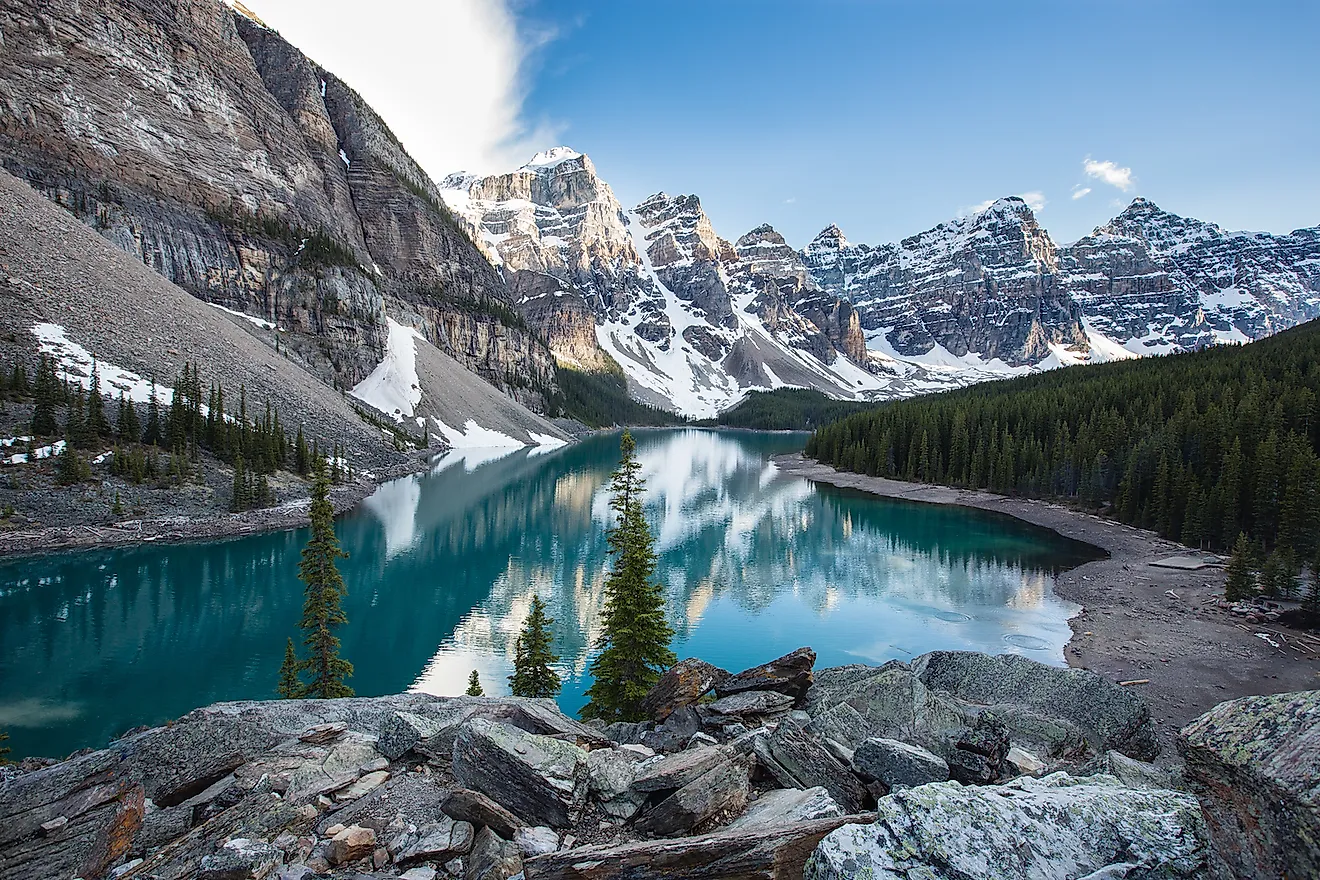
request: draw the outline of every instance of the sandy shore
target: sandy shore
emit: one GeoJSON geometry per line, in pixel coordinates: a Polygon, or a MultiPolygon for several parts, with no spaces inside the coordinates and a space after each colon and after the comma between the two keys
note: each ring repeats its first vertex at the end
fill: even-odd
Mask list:
{"type": "Polygon", "coordinates": [[[1177,729],[1222,701],[1239,696],[1320,688],[1320,650],[1277,624],[1249,626],[1216,606],[1223,589],[1224,573],[1219,566],[1188,571],[1151,565],[1161,559],[1195,552],[1147,532],[1051,503],[845,473],[795,454],[774,457],[780,470],[815,481],[910,501],[957,505],[1003,513],[1106,550],[1110,557],[1065,572],[1056,579],[1056,594],[1083,605],[1083,610],[1069,621],[1074,634],[1064,651],[1069,666],[1093,670],[1115,681],[1150,680],[1134,686],[1146,696],[1166,744],[1177,729]]]}

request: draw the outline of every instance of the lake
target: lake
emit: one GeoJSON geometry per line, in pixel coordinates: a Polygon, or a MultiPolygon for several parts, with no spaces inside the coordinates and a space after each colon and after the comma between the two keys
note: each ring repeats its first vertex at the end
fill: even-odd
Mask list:
{"type": "MultiPolygon", "coordinates": [[[[1052,595],[1054,573],[1098,557],[1095,549],[1011,518],[965,509],[891,501],[784,475],[769,461],[773,454],[801,450],[807,435],[674,429],[637,432],[638,453],[648,485],[647,504],[679,657],[698,656],[734,672],[810,644],[824,665],[904,659],[936,648],[1015,652],[1060,665],[1075,605],[1052,595]]],[[[388,483],[336,524],[349,558],[340,563],[348,591],[342,652],[357,668],[350,683],[361,696],[415,689],[437,694],[460,694],[476,668],[487,693],[506,693],[516,636],[535,593],[549,605],[565,686],[559,703],[570,714],[582,706],[603,597],[609,476],[618,459],[618,434],[606,434],[555,451],[461,450],[439,457],[428,473],[388,483]]],[[[303,598],[296,566],[307,532],[297,530],[212,542],[68,553],[0,562],[0,730],[9,731],[14,753],[61,757],[78,747],[100,746],[132,726],[160,723],[213,701],[273,697],[287,636],[295,636],[303,598]]]]}

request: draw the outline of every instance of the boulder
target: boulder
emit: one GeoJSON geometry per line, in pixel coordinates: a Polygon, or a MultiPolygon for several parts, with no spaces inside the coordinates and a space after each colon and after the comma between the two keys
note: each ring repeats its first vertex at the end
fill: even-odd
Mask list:
{"type": "Polygon", "coordinates": [[[517,844],[502,839],[489,828],[484,828],[476,835],[471,852],[465,861],[465,880],[507,880],[523,870],[522,857],[517,844]]]}
{"type": "Polygon", "coordinates": [[[416,840],[395,854],[395,861],[404,866],[422,861],[441,863],[469,852],[473,845],[475,832],[473,825],[466,821],[458,821],[447,815],[442,815],[438,821],[428,823],[418,828],[416,840]]]}
{"type": "Polygon", "coordinates": [[[744,691],[720,698],[706,708],[714,714],[724,716],[763,715],[787,711],[794,702],[794,697],[773,691],[744,691]]]}
{"type": "Polygon", "coordinates": [[[1007,759],[1010,743],[1007,727],[993,713],[985,712],[976,721],[974,726],[962,732],[955,741],[954,748],[945,754],[951,778],[966,784],[987,784],[1008,776],[1009,768],[1007,759]]]}
{"type": "Polygon", "coordinates": [[[196,880],[258,880],[267,876],[283,862],[283,853],[266,841],[234,838],[227,841],[215,853],[204,856],[200,861],[196,880]]]}
{"type": "MultiPolygon", "coordinates": [[[[1008,751],[1006,757],[1007,762],[1017,773],[1025,775],[1039,775],[1047,769],[1045,763],[1029,752],[1016,746],[1011,746],[1008,751]]],[[[1134,787],[1144,787],[1142,786],[1130,786],[1134,787]]],[[[1120,754],[1115,752],[1111,754],[1120,754]]]]}
{"type": "Polygon", "coordinates": [[[560,839],[559,834],[553,829],[543,826],[520,828],[515,836],[513,841],[518,848],[523,858],[528,858],[556,851],[559,847],[560,839]]]}
{"type": "Polygon", "coordinates": [[[750,781],[750,759],[741,757],[733,760],[728,759],[685,785],[646,813],[634,826],[639,832],[656,836],[672,836],[690,833],[701,833],[743,812],[747,805],[750,781]]]}
{"type": "Polygon", "coordinates": [[[805,789],[778,789],[767,792],[751,802],[746,811],[726,827],[724,831],[735,831],[753,828],[766,828],[844,815],[843,811],[822,786],[805,789]]]}
{"type": "Polygon", "coordinates": [[[845,702],[840,702],[812,717],[807,726],[807,730],[823,741],[831,741],[848,749],[855,751],[862,742],[877,735],[871,723],[851,705],[845,702]]]}
{"type": "Polygon", "coordinates": [[[803,647],[766,664],[746,670],[723,680],[714,686],[716,695],[722,698],[732,694],[750,691],[773,691],[789,695],[796,701],[802,700],[813,682],[813,669],[816,658],[815,652],[808,647],[803,647]]]}
{"type": "Polygon", "coordinates": [[[656,760],[648,761],[640,765],[632,787],[635,791],[646,794],[678,789],[712,769],[728,760],[728,755],[723,749],[715,747],[705,747],[685,751],[656,760]]]}
{"type": "Polygon", "coordinates": [[[890,789],[913,787],[935,782],[942,782],[949,779],[950,766],[941,758],[918,746],[883,738],[874,738],[864,741],[856,750],[853,757],[853,766],[862,778],[869,781],[878,781],[890,789]]]}
{"type": "Polygon", "coordinates": [[[376,848],[376,835],[373,829],[356,825],[352,825],[341,830],[333,836],[326,851],[326,858],[333,865],[341,865],[353,863],[370,856],[376,848]]]}
{"type": "Polygon", "coordinates": [[[646,794],[633,789],[642,755],[621,748],[617,749],[595,749],[587,755],[590,794],[598,801],[601,811],[608,816],[619,821],[627,821],[634,817],[646,799],[646,794]]]}
{"type": "Polygon", "coordinates": [[[804,789],[820,786],[825,788],[844,811],[851,813],[858,811],[866,796],[864,788],[850,769],[805,731],[782,725],[770,737],[757,741],[757,760],[785,787],[804,789]]]}
{"type": "MultiPolygon", "coordinates": [[[[1101,759],[1099,763],[1100,772],[1115,776],[1125,785],[1132,788],[1170,788],[1181,789],[1185,788],[1185,782],[1181,768],[1167,768],[1134,759],[1110,749],[1101,759]]],[[[1012,750],[1009,758],[1012,760],[1012,750]]]]}
{"type": "Polygon", "coordinates": [[[455,777],[464,787],[481,791],[514,814],[532,823],[564,828],[578,819],[585,804],[588,789],[586,752],[572,743],[531,733],[503,724],[476,718],[464,723],[455,739],[453,750],[453,769],[455,777]]]}
{"type": "Polygon", "coordinates": [[[1146,760],[1160,752],[1149,710],[1144,700],[1137,694],[1087,670],[1049,666],[1019,655],[990,656],[973,652],[939,651],[919,656],[912,661],[912,671],[927,688],[945,692],[963,701],[986,706],[1008,703],[1071,722],[1085,733],[1097,753],[1112,749],[1146,760]]]}
{"type": "Polygon", "coordinates": [[[807,880],[910,880],[962,880],[971,876],[988,880],[1035,880],[1039,878],[1092,877],[1198,878],[1208,876],[1210,851],[1205,826],[1194,797],[1180,791],[1127,789],[1111,777],[1073,778],[1058,772],[1042,779],[1023,777],[1002,786],[966,787],[952,781],[903,790],[879,799],[874,825],[846,825],[824,837],[804,870],[807,880]]]}
{"type": "Polygon", "coordinates": [[[665,721],[673,711],[681,707],[693,705],[716,685],[728,678],[731,673],[696,658],[690,658],[681,661],[664,673],[642,702],[641,709],[645,714],[659,722],[665,721]]]}
{"type": "Polygon", "coordinates": [[[400,711],[391,714],[383,724],[376,747],[379,752],[391,760],[397,760],[421,743],[438,735],[444,730],[456,726],[451,723],[447,724],[438,719],[423,716],[412,712],[400,711]]]}
{"type": "Polygon", "coordinates": [[[349,785],[334,792],[333,799],[339,802],[348,802],[364,796],[389,779],[390,773],[384,769],[365,774],[349,785]]]}
{"type": "Polygon", "coordinates": [[[505,840],[511,840],[519,828],[523,827],[526,823],[484,794],[470,789],[458,789],[448,794],[441,805],[441,809],[445,814],[453,819],[469,823],[476,827],[489,827],[505,840]]]}
{"type": "Polygon", "coordinates": [[[1265,877],[1320,877],[1320,689],[1297,693],[1246,697],[1223,702],[1181,730],[1177,740],[1189,785],[1199,798],[1218,852],[1234,875],[1265,877]]]}

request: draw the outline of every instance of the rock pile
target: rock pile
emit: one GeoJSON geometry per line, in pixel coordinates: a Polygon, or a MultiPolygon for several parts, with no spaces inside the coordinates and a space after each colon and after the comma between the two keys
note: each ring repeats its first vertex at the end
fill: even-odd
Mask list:
{"type": "MultiPolygon", "coordinates": [[[[1256,865],[1289,834],[1315,835],[1315,694],[1288,702],[1222,706],[1185,731],[1183,746],[1199,797],[1169,789],[1179,777],[1142,761],[1155,747],[1149,715],[1137,697],[1093,675],[1014,659],[937,652],[904,664],[814,670],[814,653],[804,649],[737,675],[689,660],[668,672],[647,700],[654,721],[591,728],[566,717],[548,700],[407,695],[337,700],[230,703],[197,710],[172,725],[130,734],[108,748],[0,779],[0,874],[8,878],[83,877],[233,880],[394,877],[473,880],[686,877],[852,877],[1079,876],[1140,866],[1141,876],[1196,877],[1212,864],[1211,840],[1229,840],[1236,815],[1260,817],[1258,838],[1226,844],[1230,865],[1256,865]],[[1239,786],[1228,803],[1215,800],[1227,785],[1239,786]]],[[[1317,863],[1305,848],[1279,865],[1303,875],[1317,863]]]]}

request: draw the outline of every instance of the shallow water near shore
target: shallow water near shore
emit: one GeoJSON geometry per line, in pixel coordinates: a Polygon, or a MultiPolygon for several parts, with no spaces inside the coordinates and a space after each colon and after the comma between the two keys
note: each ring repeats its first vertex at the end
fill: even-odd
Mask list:
{"type": "MultiPolygon", "coordinates": [[[[965,509],[886,500],[785,475],[770,462],[771,455],[800,450],[807,435],[689,430],[638,431],[638,452],[648,484],[648,506],[679,657],[697,656],[734,671],[810,644],[821,666],[903,659],[937,648],[1013,652],[1060,665],[1075,605],[1053,595],[1053,573],[1098,558],[1096,549],[1008,517],[965,509]]],[[[609,475],[618,458],[618,435],[600,435],[556,451],[465,450],[444,455],[424,474],[392,481],[337,523],[338,534],[350,557],[340,563],[348,589],[342,653],[357,667],[351,683],[363,696],[417,689],[438,694],[460,694],[475,667],[488,693],[506,693],[514,642],[534,593],[540,593],[553,616],[565,687],[559,703],[569,713],[581,707],[603,596],[609,475]]],[[[272,698],[286,638],[295,635],[303,597],[296,566],[307,533],[297,530],[212,542],[70,553],[0,563],[0,729],[9,731],[15,755],[62,756],[79,747],[98,747],[133,726],[160,723],[217,700],[272,698]]]]}

